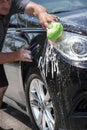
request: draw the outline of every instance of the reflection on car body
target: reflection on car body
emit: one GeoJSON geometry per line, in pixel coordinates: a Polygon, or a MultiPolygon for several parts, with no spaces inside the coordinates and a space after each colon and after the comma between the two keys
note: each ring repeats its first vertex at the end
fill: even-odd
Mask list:
{"type": "MultiPolygon", "coordinates": [[[[30,62],[15,62],[4,64],[5,69],[7,77],[9,81],[9,86],[4,98],[4,101],[16,108],[27,114],[31,119],[35,130],[83,130],[87,129],[87,70],[87,0],[74,0],[73,2],[69,0],[57,1],[58,0],[52,1],[51,0],[43,1],[37,0],[38,3],[43,4],[47,8],[49,13],[54,13],[55,15],[60,17],[60,21],[64,27],[64,32],[62,41],[59,41],[55,43],[54,47],[51,48],[50,43],[46,36],[46,30],[41,27],[38,20],[25,14],[18,14],[12,16],[11,18],[9,27],[4,44],[3,49],[4,52],[12,52],[26,45],[29,45],[31,49],[33,58],[33,62],[29,63],[30,62]]],[[[35,0],[32,1],[36,2],[35,0]]]]}

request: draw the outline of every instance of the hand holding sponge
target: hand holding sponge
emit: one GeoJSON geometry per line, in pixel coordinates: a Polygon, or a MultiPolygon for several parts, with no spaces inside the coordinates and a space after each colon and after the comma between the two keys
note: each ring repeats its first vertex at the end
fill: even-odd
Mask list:
{"type": "Polygon", "coordinates": [[[49,24],[49,27],[51,28],[47,29],[47,37],[50,41],[54,42],[58,40],[58,37],[59,39],[62,35],[63,31],[63,27],[61,23],[59,22],[53,22],[49,24]]]}

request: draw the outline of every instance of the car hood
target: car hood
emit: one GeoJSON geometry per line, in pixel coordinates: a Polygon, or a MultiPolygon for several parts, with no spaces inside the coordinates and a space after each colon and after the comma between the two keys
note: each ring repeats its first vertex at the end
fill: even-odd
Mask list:
{"type": "Polygon", "coordinates": [[[87,8],[83,8],[85,9],[75,10],[77,11],[71,11],[67,12],[59,13],[56,15],[60,17],[60,20],[64,26],[64,29],[68,31],[70,31],[76,33],[87,35],[87,8]]]}

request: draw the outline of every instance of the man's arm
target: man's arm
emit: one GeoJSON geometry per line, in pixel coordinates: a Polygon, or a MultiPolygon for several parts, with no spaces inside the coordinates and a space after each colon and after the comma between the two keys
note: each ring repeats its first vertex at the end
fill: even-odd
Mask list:
{"type": "MultiPolygon", "coordinates": [[[[41,23],[43,27],[48,28],[49,28],[49,22],[56,21],[58,21],[57,17],[53,15],[47,13],[47,12],[46,8],[38,4],[31,2],[30,2],[26,5],[25,10],[24,12],[30,15],[37,17],[40,21],[40,23],[41,23]]],[[[19,50],[15,52],[7,53],[0,52],[0,64],[11,62],[16,61],[26,61],[31,62],[32,60],[32,59],[30,56],[29,58],[27,54],[30,54],[30,51],[25,48],[23,48],[19,49],[19,50]]]]}
{"type": "Polygon", "coordinates": [[[33,2],[29,2],[26,6],[25,9],[25,13],[26,13],[33,16],[37,17],[40,21],[40,23],[41,23],[43,27],[48,28],[49,28],[49,23],[54,21],[58,21],[58,18],[55,16],[47,13],[47,12],[46,8],[40,5],[33,2]]]}
{"type": "Polygon", "coordinates": [[[17,51],[8,53],[6,52],[7,53],[1,52],[0,53],[0,64],[2,64],[16,61],[21,61],[32,62],[31,51],[27,50],[26,46],[25,48],[22,48],[17,51]]]}

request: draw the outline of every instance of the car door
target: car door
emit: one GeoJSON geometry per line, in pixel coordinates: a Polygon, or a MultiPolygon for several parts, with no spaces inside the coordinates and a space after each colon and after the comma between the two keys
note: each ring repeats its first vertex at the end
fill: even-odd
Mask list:
{"type": "MultiPolygon", "coordinates": [[[[6,72],[7,78],[9,82],[9,85],[7,90],[5,96],[11,99],[12,100],[19,102],[23,104],[25,104],[25,96],[23,88],[22,80],[21,71],[21,62],[19,61],[15,62],[13,62],[4,64],[4,67],[6,72]]],[[[21,36],[21,32],[18,31],[18,27],[16,19],[13,20],[15,20],[15,24],[12,24],[11,22],[11,27],[9,27],[4,43],[3,50],[1,51],[7,52],[11,52],[15,51],[24,46],[27,44],[26,40],[24,40],[21,36]]],[[[15,18],[15,16],[12,16],[12,18],[15,18]]]]}
{"type": "MultiPolygon", "coordinates": [[[[4,43],[3,50],[1,51],[7,52],[11,52],[15,51],[28,44],[32,46],[31,48],[33,56],[37,59],[39,54],[40,57],[40,54],[42,51],[44,44],[46,35],[45,30],[44,30],[38,26],[39,24],[36,19],[33,18],[33,21],[32,18],[25,14],[16,15],[18,14],[11,16],[10,24],[7,33],[4,43]],[[33,43],[33,47],[32,45],[33,43]]],[[[7,97],[14,101],[15,101],[24,105],[26,103],[23,83],[21,68],[21,61],[16,61],[18,62],[13,62],[4,64],[4,66],[9,83],[9,86],[5,95],[7,97]]]]}

